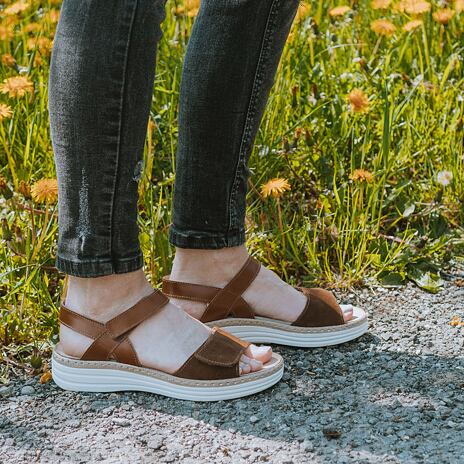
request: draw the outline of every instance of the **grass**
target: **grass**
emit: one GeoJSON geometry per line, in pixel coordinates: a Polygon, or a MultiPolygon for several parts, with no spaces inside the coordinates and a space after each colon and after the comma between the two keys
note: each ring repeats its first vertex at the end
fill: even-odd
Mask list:
{"type": "MultiPolygon", "coordinates": [[[[400,285],[411,279],[427,291],[439,291],[443,268],[463,261],[464,177],[464,1],[449,4],[455,14],[444,24],[441,2],[432,2],[430,11],[416,16],[396,8],[402,4],[396,0],[385,9],[374,9],[368,0],[345,2],[350,10],[338,16],[328,14],[337,3],[318,0],[301,6],[282,58],[274,86],[256,141],[250,164],[253,175],[250,181],[247,218],[248,246],[264,263],[293,283],[344,287],[367,284],[400,285]],[[261,187],[272,178],[286,178],[292,187],[277,198],[262,196],[261,187]],[[393,34],[381,35],[372,21],[385,18],[396,26],[393,34]],[[403,26],[416,18],[423,22],[408,32],[403,26]]],[[[37,180],[55,177],[47,109],[47,86],[50,52],[60,1],[33,0],[21,2],[0,1],[0,54],[0,82],[15,76],[27,77],[34,89],[22,96],[0,93],[0,104],[10,106],[13,115],[0,117],[0,210],[2,225],[0,256],[0,341],[5,362],[0,378],[6,379],[8,370],[25,361],[40,369],[40,353],[57,334],[57,312],[64,278],[54,267],[57,227],[55,202],[34,201],[29,190],[37,180]]],[[[167,240],[174,175],[177,132],[177,108],[182,60],[195,13],[195,1],[168,1],[158,59],[156,82],[145,148],[145,166],[140,185],[140,237],[145,257],[145,270],[154,283],[169,271],[173,251],[167,240]]]]}

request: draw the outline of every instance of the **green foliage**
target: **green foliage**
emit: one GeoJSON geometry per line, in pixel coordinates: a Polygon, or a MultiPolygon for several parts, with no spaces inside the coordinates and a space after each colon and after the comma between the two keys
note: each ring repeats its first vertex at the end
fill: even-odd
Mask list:
{"type": "MultiPolygon", "coordinates": [[[[432,19],[439,3],[433,3],[432,11],[421,16],[424,24],[407,33],[401,27],[413,18],[394,9],[374,10],[368,0],[350,1],[351,10],[340,17],[331,17],[327,10],[337,4],[319,1],[302,6],[283,55],[270,100],[259,131],[250,164],[252,172],[248,200],[248,247],[266,264],[293,283],[316,284],[338,287],[376,281],[389,286],[401,285],[409,279],[429,291],[437,291],[441,284],[439,268],[463,252],[464,184],[464,75],[462,63],[464,56],[464,12],[457,12],[445,26],[432,19]],[[261,186],[276,176],[287,179],[292,188],[277,199],[260,195],[261,186]],[[386,18],[397,26],[392,36],[379,36],[369,27],[374,19],[386,18]],[[368,98],[368,108],[357,110],[346,98],[357,88],[368,98]]],[[[19,75],[28,77],[35,89],[21,98],[0,93],[0,104],[10,105],[13,115],[0,121],[0,174],[6,183],[0,184],[2,231],[0,254],[0,342],[5,353],[22,343],[22,357],[35,363],[42,341],[57,335],[57,313],[64,277],[54,270],[57,226],[55,204],[33,202],[27,188],[39,179],[55,177],[47,111],[48,41],[53,38],[57,2],[33,0],[25,11],[3,16],[0,25],[0,53],[14,56],[15,65],[2,58],[0,81],[19,75]]],[[[180,1],[169,1],[159,51],[154,97],[144,156],[145,163],[140,185],[140,234],[147,273],[155,284],[169,270],[173,254],[166,235],[169,223],[175,166],[179,88],[181,65],[193,19],[179,10],[180,1]]]]}

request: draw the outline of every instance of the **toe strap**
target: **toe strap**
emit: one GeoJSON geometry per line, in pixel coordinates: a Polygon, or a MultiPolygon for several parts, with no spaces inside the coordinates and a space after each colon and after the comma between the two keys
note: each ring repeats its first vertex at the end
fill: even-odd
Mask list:
{"type": "Polygon", "coordinates": [[[303,292],[307,296],[308,300],[304,310],[296,321],[292,323],[293,326],[308,327],[322,327],[336,325],[341,325],[345,323],[342,309],[341,309],[334,296],[331,292],[324,289],[316,288],[303,288],[299,287],[298,290],[303,292]]]}
{"type": "Polygon", "coordinates": [[[241,340],[219,328],[215,327],[212,331],[209,337],[184,364],[174,375],[178,377],[199,380],[213,380],[234,378],[240,376],[239,365],[240,359],[250,343],[241,340]]]}

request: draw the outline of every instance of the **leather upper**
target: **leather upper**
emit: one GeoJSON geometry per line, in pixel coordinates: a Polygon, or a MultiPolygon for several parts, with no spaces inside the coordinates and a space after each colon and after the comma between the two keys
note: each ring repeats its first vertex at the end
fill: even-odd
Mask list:
{"type": "MultiPolygon", "coordinates": [[[[173,281],[167,276],[163,278],[163,292],[170,297],[206,303],[206,309],[200,320],[205,323],[233,317],[251,319],[255,318],[254,311],[247,302],[243,299],[242,295],[255,279],[262,265],[250,256],[247,261],[235,277],[222,289],[216,287],[173,281]]],[[[324,289],[312,288],[297,288],[307,296],[307,303],[297,320],[292,323],[293,326],[306,327],[319,327],[337,325],[341,325],[345,323],[342,311],[332,293],[324,289]]]]}
{"type": "MultiPolygon", "coordinates": [[[[142,299],[132,307],[104,324],[81,315],[61,305],[60,314],[60,322],[71,329],[93,340],[92,344],[81,357],[82,360],[93,361],[104,361],[113,360],[126,364],[143,367],[140,362],[129,338],[131,331],[144,321],[155,314],[169,302],[169,298],[159,291],[155,289],[152,294],[142,299]]],[[[173,375],[182,378],[200,380],[210,380],[236,378],[240,376],[239,365],[240,359],[249,344],[218,328],[214,328],[208,338],[173,375]]]]}
{"type": "Polygon", "coordinates": [[[243,318],[254,318],[254,313],[252,309],[245,300],[241,296],[257,276],[261,265],[251,257],[238,273],[223,289],[214,287],[173,281],[167,276],[163,278],[163,291],[166,295],[177,298],[190,300],[207,303],[206,309],[200,321],[205,323],[226,318],[232,316],[243,318]]]}
{"type": "Polygon", "coordinates": [[[304,309],[296,321],[292,323],[293,326],[308,327],[319,327],[341,325],[345,323],[343,313],[333,294],[331,292],[324,289],[316,288],[300,288],[296,288],[302,292],[308,297],[306,305],[304,309]]]}
{"type": "Polygon", "coordinates": [[[250,344],[241,340],[219,328],[213,328],[211,335],[206,341],[187,361],[174,375],[185,378],[194,378],[200,380],[212,380],[225,379],[239,377],[240,373],[239,368],[239,362],[241,357],[250,344]]]}

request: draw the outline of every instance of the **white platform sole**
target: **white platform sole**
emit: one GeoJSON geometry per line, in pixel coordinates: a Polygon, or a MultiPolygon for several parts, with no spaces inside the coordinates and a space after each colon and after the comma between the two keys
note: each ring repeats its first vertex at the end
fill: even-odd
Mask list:
{"type": "Polygon", "coordinates": [[[254,343],[259,343],[276,344],[297,347],[322,347],[341,344],[356,339],[368,331],[368,321],[366,313],[361,308],[353,307],[353,320],[342,326],[336,326],[316,328],[302,328],[264,318],[251,319],[240,319],[240,325],[234,325],[238,319],[229,319],[217,321],[207,324],[211,326],[216,325],[244,340],[254,343]]]}
{"type": "Polygon", "coordinates": [[[52,372],[55,383],[60,387],[66,390],[86,392],[144,391],[182,400],[199,401],[218,401],[239,398],[257,393],[271,387],[281,379],[284,369],[283,360],[279,355],[274,354],[272,363],[267,365],[262,371],[234,379],[207,381],[198,381],[178,378],[161,372],[118,363],[118,368],[110,368],[117,363],[112,362],[83,361],[75,360],[54,352],[52,359],[52,372]],[[80,367],[88,364],[89,367],[80,367]]]}

